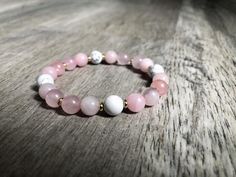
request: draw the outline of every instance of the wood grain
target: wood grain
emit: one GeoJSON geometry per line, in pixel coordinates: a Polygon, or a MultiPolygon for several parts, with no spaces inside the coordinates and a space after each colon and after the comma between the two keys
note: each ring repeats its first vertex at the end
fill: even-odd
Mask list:
{"type": "MultiPolygon", "coordinates": [[[[108,177],[131,176],[155,177],[160,176],[236,176],[236,41],[236,14],[231,7],[236,7],[232,0],[223,6],[224,2],[180,0],[132,1],[124,0],[116,1],[68,0],[70,1],[56,0],[13,1],[1,0],[0,5],[0,114],[0,174],[4,177],[32,176],[36,177],[55,176],[80,176],[87,177],[104,176],[108,177]],[[132,55],[142,55],[147,56],[164,65],[170,77],[169,94],[165,102],[159,107],[149,108],[138,114],[123,113],[115,118],[100,114],[91,118],[87,118],[81,115],[65,116],[61,110],[49,109],[38,96],[35,80],[41,68],[55,60],[74,55],[80,51],[89,52],[94,49],[105,51],[111,49],[128,53],[132,55]]],[[[69,72],[57,80],[57,84],[66,94],[93,95],[103,100],[107,95],[116,94],[124,97],[131,92],[146,86],[148,82],[140,73],[125,67],[103,65],[95,66],[90,66],[69,72]]]]}

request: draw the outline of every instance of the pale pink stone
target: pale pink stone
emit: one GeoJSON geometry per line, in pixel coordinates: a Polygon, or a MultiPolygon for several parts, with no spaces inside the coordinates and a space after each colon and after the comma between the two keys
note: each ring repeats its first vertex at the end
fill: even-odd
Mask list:
{"type": "Polygon", "coordinates": [[[140,63],[142,60],[142,58],[138,56],[134,57],[134,59],[132,60],[132,64],[133,68],[138,69],[140,69],[140,63]]]}
{"type": "Polygon", "coordinates": [[[145,101],[144,97],[140,94],[136,93],[134,93],[130,94],[127,98],[127,105],[129,110],[133,112],[140,112],[145,106],[145,101]]]}
{"type": "Polygon", "coordinates": [[[158,104],[159,100],[159,95],[156,89],[154,88],[148,88],[144,91],[143,95],[145,99],[145,102],[147,106],[152,106],[156,104],[158,104]]]}
{"type": "Polygon", "coordinates": [[[52,76],[54,80],[57,78],[57,72],[55,68],[51,66],[46,66],[48,67],[43,68],[41,72],[41,74],[48,74],[52,76]]]}
{"type": "Polygon", "coordinates": [[[59,103],[58,105],[59,99],[64,97],[64,95],[61,91],[57,89],[52,89],[54,90],[49,91],[46,96],[45,98],[46,102],[48,105],[49,106],[53,108],[55,108],[59,107],[59,103]]]}
{"type": "Polygon", "coordinates": [[[157,80],[161,80],[167,83],[168,85],[169,83],[169,77],[164,73],[158,73],[160,74],[156,74],[153,78],[153,81],[157,80]]]}
{"type": "Polygon", "coordinates": [[[61,106],[64,112],[68,114],[74,114],[78,112],[79,112],[80,108],[80,100],[77,96],[72,95],[64,97],[62,101],[61,106]]]}
{"type": "Polygon", "coordinates": [[[126,65],[130,63],[130,60],[127,54],[119,54],[117,60],[119,65],[126,65]]]}
{"type": "Polygon", "coordinates": [[[85,115],[90,116],[94,115],[98,112],[100,108],[100,104],[98,99],[96,97],[92,96],[88,96],[84,98],[83,98],[80,105],[81,106],[81,110],[85,115]]]}
{"type": "Polygon", "coordinates": [[[58,77],[59,76],[60,76],[64,74],[65,73],[65,69],[64,64],[60,61],[56,61],[50,65],[52,66],[56,69],[58,77]]]}
{"type": "Polygon", "coordinates": [[[39,94],[42,99],[46,99],[45,98],[48,92],[54,89],[56,89],[56,86],[53,84],[48,83],[41,85],[39,89],[39,94]]]}
{"type": "Polygon", "coordinates": [[[65,65],[66,63],[66,69],[69,70],[74,70],[76,66],[76,63],[74,59],[70,58],[69,59],[65,59],[63,62],[65,65]]]}
{"type": "Polygon", "coordinates": [[[118,58],[118,56],[116,52],[114,51],[109,51],[107,52],[106,52],[105,56],[105,60],[108,64],[112,64],[116,62],[118,58]]]}
{"type": "Polygon", "coordinates": [[[88,63],[88,56],[86,54],[82,53],[78,53],[74,58],[75,61],[78,66],[81,67],[86,66],[88,63]]]}
{"type": "Polygon", "coordinates": [[[148,72],[148,69],[149,67],[154,65],[153,61],[152,60],[148,58],[144,58],[140,63],[140,67],[141,71],[146,72],[148,72]]]}
{"type": "Polygon", "coordinates": [[[168,90],[168,86],[167,83],[161,80],[156,80],[152,82],[151,87],[152,87],[156,89],[157,89],[158,92],[160,96],[162,96],[166,94],[167,94],[168,90]]]}

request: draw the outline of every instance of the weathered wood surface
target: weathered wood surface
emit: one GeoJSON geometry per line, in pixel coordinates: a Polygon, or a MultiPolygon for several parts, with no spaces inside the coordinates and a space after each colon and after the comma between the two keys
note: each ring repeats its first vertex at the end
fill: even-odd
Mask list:
{"type": "MultiPolygon", "coordinates": [[[[68,1],[58,0],[47,1],[41,0],[29,1],[25,0],[17,1],[1,0],[0,5],[0,113],[0,176],[6,177],[31,176],[81,176],[85,177],[100,176],[106,177],[113,176],[143,176],[147,177],[168,176],[236,176],[236,57],[236,15],[232,7],[236,7],[233,1],[229,1],[224,7],[224,2],[192,1],[188,0],[180,1],[163,0],[149,1],[80,1],[72,0],[68,1]],[[164,104],[158,108],[150,108],[138,114],[130,114],[124,113],[114,118],[110,118],[103,114],[90,118],[86,118],[80,115],[70,116],[65,116],[62,112],[47,108],[38,97],[34,84],[36,76],[41,68],[56,59],[75,54],[79,51],[89,52],[93,49],[104,51],[111,49],[127,52],[131,55],[138,54],[147,56],[164,65],[170,77],[170,89],[168,97],[164,104]]],[[[117,94],[124,97],[129,93],[138,89],[146,84],[145,78],[125,67],[101,65],[91,66],[71,72],[58,79],[57,85],[68,93],[82,95],[94,95],[102,99],[111,94],[117,94]]]]}

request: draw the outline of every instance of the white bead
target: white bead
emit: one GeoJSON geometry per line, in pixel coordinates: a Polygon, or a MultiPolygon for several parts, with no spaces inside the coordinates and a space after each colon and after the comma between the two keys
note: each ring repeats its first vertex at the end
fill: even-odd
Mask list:
{"type": "Polygon", "coordinates": [[[96,51],[92,51],[90,55],[91,59],[91,61],[93,64],[97,64],[101,63],[103,58],[103,54],[101,52],[94,50],[96,51]]]}
{"type": "Polygon", "coordinates": [[[104,103],[104,109],[106,113],[112,116],[114,116],[120,114],[122,112],[124,105],[123,101],[119,96],[115,95],[110,95],[112,96],[107,97],[104,103]]]}
{"type": "Polygon", "coordinates": [[[164,68],[160,65],[159,64],[155,64],[155,65],[148,68],[148,74],[151,78],[152,77],[157,74],[162,73],[164,73],[164,68]]]}
{"type": "Polygon", "coordinates": [[[48,83],[54,84],[54,80],[52,76],[48,74],[42,74],[40,75],[39,75],[37,79],[37,83],[39,86],[43,84],[48,83]]]}

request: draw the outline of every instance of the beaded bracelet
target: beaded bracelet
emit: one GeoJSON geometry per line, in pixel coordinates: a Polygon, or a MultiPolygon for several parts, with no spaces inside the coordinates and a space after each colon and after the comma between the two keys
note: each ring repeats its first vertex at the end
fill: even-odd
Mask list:
{"type": "Polygon", "coordinates": [[[109,51],[104,54],[98,51],[92,51],[88,57],[86,54],[82,53],[77,54],[74,58],[66,59],[62,61],[57,61],[46,67],[42,69],[41,73],[37,79],[37,83],[39,87],[39,94],[42,99],[45,99],[48,106],[54,108],[61,106],[64,112],[68,114],[76,114],[80,109],[84,115],[91,116],[96,114],[100,111],[104,111],[111,116],[115,116],[122,112],[124,108],[128,108],[131,112],[140,112],[145,106],[152,106],[159,103],[160,97],[161,97],[167,94],[168,87],[169,81],[168,76],[164,72],[164,70],[162,66],[158,64],[154,64],[152,60],[148,58],[135,57],[131,59],[125,54],[118,54],[113,51],[109,51]],[[74,70],[76,66],[83,67],[90,62],[93,64],[98,64],[102,62],[104,59],[106,63],[111,64],[117,63],[119,65],[132,65],[134,69],[139,69],[143,72],[148,74],[152,78],[152,82],[150,87],[146,89],[143,93],[132,93],[124,100],[116,95],[112,95],[107,97],[104,102],[100,102],[97,98],[93,96],[89,96],[85,97],[81,100],[79,97],[74,95],[66,96],[58,89],[56,89],[54,82],[57,78],[65,73],[65,70],[74,70]]]}

